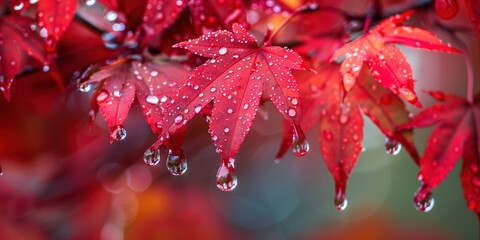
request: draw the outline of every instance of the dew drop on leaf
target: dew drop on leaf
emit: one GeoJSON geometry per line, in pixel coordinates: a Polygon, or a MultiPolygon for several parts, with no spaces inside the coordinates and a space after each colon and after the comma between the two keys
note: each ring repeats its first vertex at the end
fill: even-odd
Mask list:
{"type": "Polygon", "coordinates": [[[333,135],[332,135],[331,131],[330,131],[326,129],[323,131],[323,137],[327,140],[329,141],[333,139],[333,135]]]}
{"type": "Polygon", "coordinates": [[[297,156],[303,156],[307,154],[309,150],[309,145],[307,141],[304,133],[298,123],[293,124],[293,132],[292,143],[293,153],[297,156]]]}
{"type": "Polygon", "coordinates": [[[184,118],[182,114],[178,114],[175,118],[175,124],[180,124],[182,122],[183,118],[184,118]]]}
{"type": "Polygon", "coordinates": [[[291,107],[288,111],[288,115],[291,117],[295,117],[296,115],[296,110],[292,108],[291,107]]]}
{"type": "Polygon", "coordinates": [[[235,173],[234,165],[234,161],[233,158],[231,158],[227,160],[222,160],[222,164],[218,170],[216,178],[217,178],[217,186],[220,190],[225,191],[230,191],[234,189],[237,185],[237,177],[235,173]]]}
{"type": "Polygon", "coordinates": [[[221,55],[225,55],[227,52],[227,48],[226,47],[223,47],[219,48],[219,54],[221,55]]]}
{"type": "Polygon", "coordinates": [[[118,126],[111,127],[110,130],[110,142],[112,142],[115,140],[121,140],[125,139],[125,138],[127,134],[126,129],[121,125],[116,125],[118,126]]]}
{"type": "Polygon", "coordinates": [[[162,99],[161,97],[160,102],[164,103],[165,102],[168,100],[168,97],[164,95],[163,97],[162,95],[162,99]]]}
{"type": "Polygon", "coordinates": [[[424,212],[428,212],[429,211],[433,208],[434,204],[434,200],[432,196],[432,194],[429,187],[427,187],[427,185],[422,184],[422,185],[417,191],[415,194],[414,199],[414,204],[417,210],[424,212]]]}
{"type": "Polygon", "coordinates": [[[188,166],[187,161],[182,150],[179,151],[181,152],[175,153],[171,150],[169,150],[169,151],[166,162],[166,166],[168,170],[172,175],[176,175],[176,176],[184,174],[187,170],[188,166]]]}
{"type": "Polygon", "coordinates": [[[197,106],[196,106],[194,110],[195,110],[196,113],[199,113],[201,111],[202,107],[203,106],[199,105],[197,106]]]}
{"type": "Polygon", "coordinates": [[[339,120],[338,118],[340,124],[345,125],[347,122],[348,124],[349,118],[347,115],[343,115],[343,114],[339,116],[339,120]]]}
{"type": "Polygon", "coordinates": [[[388,138],[387,136],[385,145],[386,151],[387,153],[391,155],[398,155],[400,152],[402,148],[402,145],[396,140],[392,138],[388,138]]]}
{"type": "Polygon", "coordinates": [[[145,163],[150,166],[156,166],[160,161],[160,150],[158,149],[149,148],[144,152],[144,156],[143,158],[145,163]]]}
{"type": "Polygon", "coordinates": [[[157,97],[153,95],[150,95],[146,97],[146,101],[149,103],[154,104],[158,104],[159,102],[159,101],[158,97],[157,97]]]}
{"type": "Polygon", "coordinates": [[[297,105],[298,103],[298,99],[296,98],[292,98],[291,102],[293,105],[297,105]]]}
{"type": "Polygon", "coordinates": [[[91,6],[95,4],[96,2],[96,0],[86,0],[85,3],[87,6],[91,6]]]}
{"type": "Polygon", "coordinates": [[[101,89],[103,90],[98,91],[100,92],[98,93],[96,99],[98,103],[99,101],[99,103],[104,101],[109,97],[109,93],[105,90],[101,89]]]}
{"type": "Polygon", "coordinates": [[[24,3],[22,2],[21,2],[17,5],[13,6],[13,8],[15,11],[19,11],[24,7],[24,3]]]}

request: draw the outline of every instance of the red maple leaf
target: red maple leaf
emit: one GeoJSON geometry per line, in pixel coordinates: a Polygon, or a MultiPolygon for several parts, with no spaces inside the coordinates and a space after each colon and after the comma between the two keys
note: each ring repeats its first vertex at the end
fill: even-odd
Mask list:
{"type": "Polygon", "coordinates": [[[464,195],[469,208],[479,215],[480,211],[480,205],[476,204],[480,201],[480,174],[479,170],[480,148],[480,93],[476,96],[472,104],[460,97],[435,91],[429,92],[428,93],[436,99],[443,102],[434,105],[423,110],[419,113],[407,124],[400,126],[400,129],[406,129],[424,127],[430,126],[436,124],[429,138],[423,155],[420,161],[420,171],[418,177],[422,184],[414,198],[415,203],[418,209],[424,211],[428,211],[433,205],[433,200],[431,196],[431,189],[437,187],[441,182],[453,168],[457,160],[463,155],[463,165],[461,175],[462,185],[464,189],[464,195]]]}
{"type": "Polygon", "coordinates": [[[0,66],[0,89],[4,94],[6,99],[10,100],[10,88],[15,76],[20,69],[21,59],[21,53],[18,48],[20,48],[27,52],[31,56],[43,63],[46,64],[46,55],[47,55],[43,46],[43,40],[36,32],[31,29],[31,25],[33,24],[33,20],[29,18],[17,16],[5,16],[0,18],[0,55],[1,59],[0,66]]]}
{"type": "Polygon", "coordinates": [[[340,71],[342,75],[343,86],[346,92],[350,91],[355,83],[364,62],[366,62],[375,80],[384,87],[401,96],[406,100],[419,107],[421,106],[414,91],[414,81],[412,75],[412,70],[405,57],[402,53],[396,46],[388,43],[398,43],[406,46],[453,53],[460,53],[459,51],[443,43],[428,31],[418,28],[406,26],[397,26],[412,15],[414,11],[408,11],[400,15],[396,15],[384,20],[366,34],[338,49],[332,57],[331,61],[338,59],[345,55],[340,71]]]}
{"type": "Polygon", "coordinates": [[[245,29],[239,24],[233,24],[233,33],[227,30],[212,32],[199,38],[180,43],[174,46],[184,48],[198,55],[211,59],[195,69],[188,79],[180,88],[177,94],[170,102],[161,125],[163,134],[152,147],[157,148],[167,138],[196,114],[206,105],[214,99],[214,106],[210,123],[210,129],[212,137],[222,158],[222,164],[217,175],[217,184],[223,190],[232,190],[236,183],[233,165],[235,155],[249,130],[256,113],[263,90],[265,90],[284,118],[293,123],[298,120],[297,110],[299,101],[298,86],[289,69],[311,69],[300,56],[289,49],[266,45],[259,47],[255,38],[247,33],[245,29]]]}
{"type": "Polygon", "coordinates": [[[133,102],[136,95],[148,122],[154,132],[160,134],[158,127],[163,116],[163,110],[167,103],[175,94],[178,87],[187,77],[188,73],[184,68],[177,64],[161,62],[142,62],[133,58],[122,58],[102,68],[90,76],[89,79],[81,84],[80,88],[86,89],[91,84],[98,84],[97,89],[92,96],[98,104],[111,130],[111,141],[124,139],[126,132],[122,125],[126,118],[130,107],[133,102]]]}
{"type": "MultiPolygon", "coordinates": [[[[334,178],[336,187],[335,205],[340,211],[346,207],[345,194],[347,180],[362,150],[363,129],[363,119],[360,109],[368,116],[387,137],[403,144],[414,159],[418,162],[418,156],[413,142],[412,131],[396,131],[395,127],[407,122],[409,118],[404,104],[401,99],[390,91],[383,88],[369,76],[366,70],[362,70],[359,76],[358,82],[349,94],[343,100],[342,87],[338,64],[315,67],[320,74],[298,73],[294,74],[299,81],[302,108],[301,125],[303,129],[310,129],[318,120],[320,127],[319,139],[323,158],[334,178]]],[[[284,137],[279,151],[277,155],[277,159],[281,158],[289,147],[294,131],[289,124],[284,126],[284,137]]]]}
{"type": "Polygon", "coordinates": [[[39,32],[46,36],[45,42],[45,46],[48,52],[54,52],[56,48],[56,45],[62,35],[70,24],[74,17],[77,6],[78,0],[64,0],[60,1],[56,0],[42,0],[37,3],[37,18],[39,27],[43,29],[39,32]]]}

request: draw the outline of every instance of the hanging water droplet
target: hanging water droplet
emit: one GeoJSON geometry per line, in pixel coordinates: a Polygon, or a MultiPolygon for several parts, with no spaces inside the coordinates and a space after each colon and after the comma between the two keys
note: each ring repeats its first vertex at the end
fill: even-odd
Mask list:
{"type": "Polygon", "coordinates": [[[342,199],[342,197],[337,198],[337,196],[334,201],[335,201],[335,206],[337,210],[342,211],[346,209],[348,205],[348,201],[345,197],[344,195],[342,199]]]}
{"type": "Polygon", "coordinates": [[[187,170],[188,165],[182,149],[179,153],[175,153],[172,151],[170,149],[167,158],[166,165],[169,172],[173,175],[180,175],[184,174],[187,170]]]}
{"type": "Polygon", "coordinates": [[[150,95],[146,97],[146,101],[149,103],[154,104],[158,104],[159,100],[158,97],[153,95],[150,95]]]}
{"type": "Polygon", "coordinates": [[[414,204],[417,210],[424,212],[428,212],[429,211],[433,208],[434,204],[434,199],[430,190],[430,189],[431,188],[426,185],[422,184],[422,185],[417,191],[415,194],[414,199],[414,204]]]}
{"type": "MultiPolygon", "coordinates": [[[[338,181],[339,180],[336,180],[335,185],[335,191],[336,191],[335,195],[334,204],[337,210],[342,211],[346,209],[348,204],[348,202],[345,195],[346,189],[346,182],[342,182],[342,180],[338,181]]],[[[346,179],[343,180],[346,181],[346,179]]]]}
{"type": "Polygon", "coordinates": [[[96,2],[96,0],[86,0],[85,3],[87,6],[91,6],[95,4],[96,2]]]}
{"type": "Polygon", "coordinates": [[[125,128],[121,125],[116,125],[118,126],[111,127],[110,130],[110,142],[112,142],[115,140],[121,140],[125,139],[127,133],[125,128]]]}
{"type": "Polygon", "coordinates": [[[221,55],[225,55],[227,52],[227,48],[226,47],[223,47],[219,48],[219,54],[221,55]]]}
{"type": "Polygon", "coordinates": [[[303,156],[307,154],[309,150],[309,145],[307,141],[304,133],[298,123],[293,124],[293,132],[292,143],[293,153],[297,156],[303,156]]]}
{"type": "Polygon", "coordinates": [[[411,102],[417,99],[417,98],[414,92],[410,89],[406,87],[402,87],[398,89],[400,95],[406,100],[410,102],[411,102]]]}
{"type": "Polygon", "coordinates": [[[356,77],[353,75],[349,73],[345,73],[342,78],[344,89],[346,92],[350,92],[354,85],[355,85],[356,81],[356,77]]]}
{"type": "Polygon", "coordinates": [[[143,158],[145,163],[150,166],[156,166],[160,161],[160,150],[158,149],[149,148],[144,152],[144,156],[143,158]]]}
{"type": "Polygon", "coordinates": [[[101,89],[103,90],[98,91],[100,92],[98,93],[96,98],[97,102],[101,103],[102,102],[106,100],[109,96],[109,93],[105,90],[101,89]]]}
{"type": "Polygon", "coordinates": [[[391,155],[397,155],[400,153],[402,146],[398,141],[392,138],[388,138],[387,136],[385,145],[386,151],[387,153],[391,155]]]}
{"type": "Polygon", "coordinates": [[[30,4],[35,4],[40,0],[30,0],[30,2],[29,0],[30,4]]]}
{"type": "MultiPolygon", "coordinates": [[[[80,84],[79,91],[84,92],[89,92],[91,89],[91,85],[89,84],[82,84],[81,86],[80,84]]],[[[97,97],[97,102],[98,100],[98,95],[97,97]]]]}
{"type": "Polygon", "coordinates": [[[222,163],[217,173],[217,186],[220,190],[225,191],[230,191],[234,189],[237,185],[237,177],[235,173],[234,165],[234,161],[233,161],[229,159],[227,160],[222,160],[222,163]]]}

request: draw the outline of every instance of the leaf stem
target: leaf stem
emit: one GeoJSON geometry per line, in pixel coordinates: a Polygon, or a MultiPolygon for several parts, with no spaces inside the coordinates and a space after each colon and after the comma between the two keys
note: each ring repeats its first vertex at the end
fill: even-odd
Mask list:
{"type": "Polygon", "coordinates": [[[469,56],[468,50],[465,44],[461,41],[460,40],[462,47],[463,54],[464,56],[464,60],[466,65],[468,82],[467,91],[467,99],[470,104],[474,103],[473,102],[473,89],[474,79],[472,63],[470,59],[470,54],[469,56]]]}
{"type": "Polygon", "coordinates": [[[275,30],[264,43],[263,46],[268,46],[281,29],[292,19],[299,14],[305,11],[311,10],[315,10],[316,9],[316,5],[312,5],[304,5],[298,8],[289,14],[289,15],[275,30]]]}

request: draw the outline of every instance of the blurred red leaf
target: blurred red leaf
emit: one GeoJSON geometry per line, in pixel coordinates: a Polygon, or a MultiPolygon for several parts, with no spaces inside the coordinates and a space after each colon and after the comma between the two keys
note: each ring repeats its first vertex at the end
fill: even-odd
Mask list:
{"type": "Polygon", "coordinates": [[[393,16],[383,21],[363,36],[347,44],[335,52],[330,61],[332,61],[346,55],[340,70],[345,91],[349,92],[355,83],[364,61],[366,62],[374,78],[378,82],[384,87],[401,96],[406,100],[419,107],[421,106],[414,91],[414,84],[411,67],[406,60],[406,58],[396,46],[392,45],[386,45],[386,43],[398,43],[406,46],[453,53],[460,53],[459,51],[444,44],[428,31],[418,28],[397,25],[404,21],[412,15],[414,11],[409,11],[399,15],[393,16]]]}
{"type": "Polygon", "coordinates": [[[36,32],[31,29],[31,25],[33,24],[33,20],[29,18],[17,16],[5,16],[0,18],[0,58],[1,62],[0,67],[0,89],[4,94],[6,99],[10,100],[10,88],[15,76],[20,69],[20,61],[21,53],[19,49],[20,48],[27,52],[31,56],[38,60],[44,64],[46,63],[46,53],[43,44],[43,40],[36,32]]]}
{"type": "Polygon", "coordinates": [[[464,188],[464,194],[469,208],[479,214],[480,208],[477,204],[480,197],[478,190],[480,186],[479,164],[480,148],[479,142],[480,134],[480,94],[477,95],[473,103],[469,103],[461,97],[440,92],[427,92],[436,99],[443,102],[425,109],[418,114],[407,124],[400,126],[400,129],[404,129],[424,127],[437,124],[429,138],[425,149],[424,154],[420,160],[420,166],[419,179],[422,183],[414,198],[417,208],[423,211],[428,211],[433,205],[431,194],[431,189],[437,187],[444,179],[453,168],[456,162],[463,154],[464,160],[461,176],[462,184],[464,188]]]}
{"type": "MultiPolygon", "coordinates": [[[[342,88],[338,64],[316,66],[317,75],[298,72],[295,75],[299,82],[301,101],[302,106],[301,125],[304,129],[310,129],[318,120],[320,127],[319,139],[323,158],[334,178],[336,185],[335,205],[340,211],[346,206],[345,195],[347,180],[362,150],[363,129],[363,120],[359,108],[367,115],[388,138],[394,139],[405,145],[407,150],[417,162],[418,156],[413,140],[412,131],[396,131],[395,128],[408,121],[409,117],[404,104],[399,97],[388,90],[383,88],[364,70],[360,73],[358,82],[347,96],[343,99],[342,88]]],[[[293,130],[289,125],[284,125],[284,137],[276,159],[281,158],[285,153],[291,141],[293,130]]]]}

